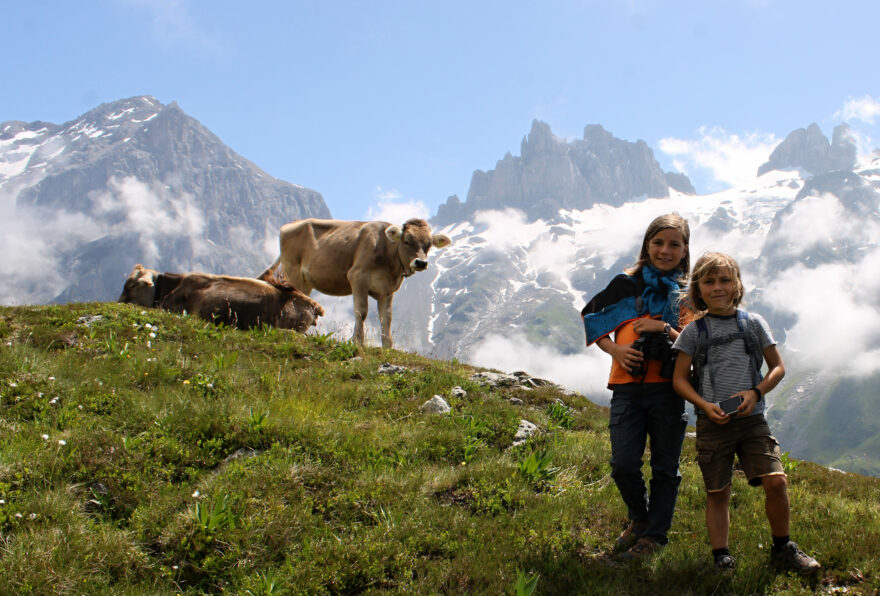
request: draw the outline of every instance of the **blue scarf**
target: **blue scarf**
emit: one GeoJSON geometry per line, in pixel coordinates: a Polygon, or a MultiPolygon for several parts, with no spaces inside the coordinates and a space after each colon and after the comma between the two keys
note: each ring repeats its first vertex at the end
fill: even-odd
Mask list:
{"type": "Polygon", "coordinates": [[[637,279],[625,274],[617,275],[605,290],[594,298],[582,312],[587,338],[589,344],[614,331],[622,324],[646,315],[657,316],[674,327],[678,327],[681,298],[680,272],[676,271],[664,274],[649,263],[642,268],[641,275],[644,282],[644,288],[640,295],[636,295],[638,284],[637,279]]]}
{"type": "Polygon", "coordinates": [[[645,288],[641,296],[649,314],[653,316],[660,314],[662,320],[677,328],[679,323],[679,303],[681,288],[679,282],[680,276],[677,270],[667,274],[662,273],[652,265],[648,264],[642,271],[645,288]]]}

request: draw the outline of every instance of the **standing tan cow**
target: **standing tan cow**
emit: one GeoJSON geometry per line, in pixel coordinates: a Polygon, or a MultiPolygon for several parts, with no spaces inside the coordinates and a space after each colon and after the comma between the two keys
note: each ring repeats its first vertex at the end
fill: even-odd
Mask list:
{"type": "Polygon", "coordinates": [[[329,295],[340,296],[353,295],[355,325],[352,340],[361,345],[364,341],[364,322],[368,312],[368,295],[377,301],[381,328],[383,348],[392,348],[391,322],[393,293],[401,286],[403,278],[428,268],[427,254],[432,247],[442,248],[451,244],[451,238],[442,234],[432,234],[428,223],[420,219],[410,219],[402,227],[379,221],[370,222],[306,219],[286,224],[280,231],[280,255],[273,265],[261,275],[260,279],[268,280],[274,275],[279,264],[285,278],[295,287],[308,296],[313,289],[329,295]]]}

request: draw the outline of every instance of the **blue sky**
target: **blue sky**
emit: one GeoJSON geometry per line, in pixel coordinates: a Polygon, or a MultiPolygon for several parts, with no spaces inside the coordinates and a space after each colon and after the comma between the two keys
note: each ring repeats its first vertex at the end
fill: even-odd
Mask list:
{"type": "Polygon", "coordinates": [[[237,152],[274,176],[321,191],[334,217],[345,219],[385,218],[394,221],[412,215],[430,216],[453,193],[464,201],[474,169],[490,170],[507,152],[517,155],[534,118],[545,121],[560,138],[580,138],[586,124],[599,123],[620,139],[646,140],[665,169],[684,169],[701,193],[721,190],[750,175],[787,133],[816,121],[828,137],[839,122],[849,121],[866,151],[879,145],[880,79],[876,72],[876,28],[880,18],[880,2],[733,0],[727,2],[638,0],[579,1],[315,2],[155,0],[36,0],[5,3],[0,48],[4,64],[0,120],[67,122],[101,103],[148,93],[166,104],[175,101],[237,152]]]}

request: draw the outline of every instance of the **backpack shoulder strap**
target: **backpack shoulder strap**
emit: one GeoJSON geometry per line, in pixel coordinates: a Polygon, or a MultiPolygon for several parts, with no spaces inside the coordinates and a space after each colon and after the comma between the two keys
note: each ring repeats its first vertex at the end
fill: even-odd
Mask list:
{"type": "Polygon", "coordinates": [[[701,391],[700,384],[703,371],[708,359],[709,335],[708,326],[704,317],[700,317],[693,322],[696,324],[697,330],[696,344],[692,360],[692,369],[691,380],[698,391],[701,391]]]}
{"type": "Polygon", "coordinates": [[[763,357],[759,348],[754,339],[749,326],[749,313],[743,310],[737,309],[737,322],[739,329],[744,335],[745,352],[749,355],[753,365],[752,370],[753,384],[757,384],[760,371],[763,361],[763,357]]]}

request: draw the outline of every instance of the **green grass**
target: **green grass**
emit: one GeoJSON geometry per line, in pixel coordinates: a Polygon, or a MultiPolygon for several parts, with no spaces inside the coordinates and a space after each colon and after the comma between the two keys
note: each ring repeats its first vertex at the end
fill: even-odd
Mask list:
{"type": "Polygon", "coordinates": [[[819,591],[875,594],[880,587],[876,541],[880,531],[880,479],[834,472],[808,462],[788,460],[794,539],[824,564],[820,576],[808,580],[774,569],[768,562],[768,532],[761,493],[736,476],[733,487],[731,545],[740,568],[722,577],[712,572],[704,525],[704,496],[692,440],[686,440],[682,462],[682,486],[669,546],[649,562],[619,564],[610,549],[625,520],[625,511],[609,473],[607,410],[548,386],[533,391],[483,388],[468,379],[477,370],[465,365],[274,329],[243,331],[216,327],[201,320],[119,304],[73,304],[62,306],[0,308],[0,594],[809,594],[819,591]],[[522,417],[544,429],[523,446],[509,448],[522,417]],[[437,393],[446,397],[453,409],[448,415],[422,414],[418,407],[437,393]],[[395,375],[377,374],[382,362],[404,365],[409,371],[395,375]],[[456,384],[468,390],[465,399],[449,396],[456,384]],[[93,314],[103,316],[88,327],[77,320],[93,314]]]}

